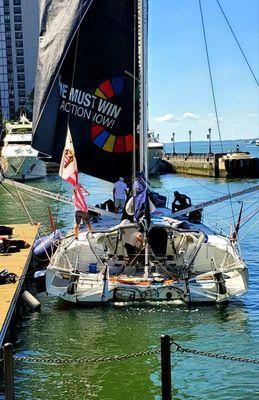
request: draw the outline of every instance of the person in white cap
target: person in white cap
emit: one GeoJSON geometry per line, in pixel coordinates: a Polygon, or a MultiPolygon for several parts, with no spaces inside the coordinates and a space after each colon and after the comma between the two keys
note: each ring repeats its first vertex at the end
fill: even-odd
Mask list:
{"type": "Polygon", "coordinates": [[[123,209],[125,205],[125,202],[127,194],[128,187],[127,186],[124,182],[124,178],[122,177],[121,176],[117,182],[115,182],[113,190],[113,195],[115,206],[115,213],[118,213],[118,211],[120,207],[123,209]]]}

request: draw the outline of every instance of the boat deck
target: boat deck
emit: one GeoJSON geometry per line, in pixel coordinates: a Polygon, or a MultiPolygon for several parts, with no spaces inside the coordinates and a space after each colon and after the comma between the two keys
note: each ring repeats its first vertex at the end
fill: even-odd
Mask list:
{"type": "MultiPolygon", "coordinates": [[[[15,240],[25,240],[30,246],[15,253],[4,254],[0,254],[0,270],[6,269],[11,273],[15,273],[19,278],[16,283],[4,284],[0,286],[0,348],[2,345],[15,310],[15,309],[30,262],[32,253],[32,246],[39,228],[39,225],[23,224],[15,224],[11,225],[6,225],[14,228],[12,237],[11,238],[15,240]]],[[[8,236],[1,236],[4,237],[8,236]]]]}

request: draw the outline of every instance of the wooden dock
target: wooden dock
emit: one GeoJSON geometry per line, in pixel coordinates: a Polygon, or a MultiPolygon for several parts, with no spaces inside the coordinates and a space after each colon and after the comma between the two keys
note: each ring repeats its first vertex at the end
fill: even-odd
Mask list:
{"type": "Polygon", "coordinates": [[[30,262],[32,254],[32,246],[39,228],[39,225],[23,224],[15,224],[11,225],[8,225],[14,227],[12,239],[17,240],[23,240],[30,245],[28,248],[22,249],[16,253],[10,253],[6,255],[0,254],[0,270],[6,269],[10,272],[15,273],[19,278],[16,283],[13,283],[0,285],[0,348],[4,344],[4,340],[8,331],[12,319],[15,312],[16,307],[24,281],[30,262]]]}

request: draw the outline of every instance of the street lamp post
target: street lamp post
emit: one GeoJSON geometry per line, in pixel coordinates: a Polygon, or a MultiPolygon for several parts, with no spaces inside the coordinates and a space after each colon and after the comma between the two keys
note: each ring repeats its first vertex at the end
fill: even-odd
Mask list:
{"type": "Polygon", "coordinates": [[[192,131],[189,131],[189,155],[193,154],[192,153],[191,146],[191,137],[192,131]]]}
{"type": "Polygon", "coordinates": [[[175,150],[175,131],[174,133],[173,131],[171,140],[173,144],[173,155],[177,154],[176,153],[175,150]]]}
{"type": "Polygon", "coordinates": [[[209,128],[208,131],[209,132],[207,136],[207,138],[209,141],[209,149],[208,153],[209,155],[212,154],[211,143],[211,128],[209,128]]]}

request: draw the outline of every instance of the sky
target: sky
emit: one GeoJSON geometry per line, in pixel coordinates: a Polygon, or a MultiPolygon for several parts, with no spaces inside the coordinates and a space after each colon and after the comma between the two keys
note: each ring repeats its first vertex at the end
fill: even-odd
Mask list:
{"type": "MultiPolygon", "coordinates": [[[[159,135],[162,142],[170,142],[173,132],[175,132],[175,142],[188,141],[190,129],[192,132],[192,140],[206,140],[208,129],[212,128],[212,140],[219,140],[219,133],[217,127],[211,87],[205,49],[199,5],[199,0],[149,0],[148,80],[149,104],[149,128],[154,130],[159,135]]],[[[221,135],[222,140],[248,138],[259,138],[259,88],[249,69],[221,12],[216,0],[201,0],[212,74],[221,135]]],[[[221,5],[258,81],[259,81],[259,0],[218,0],[221,5]]]]}

